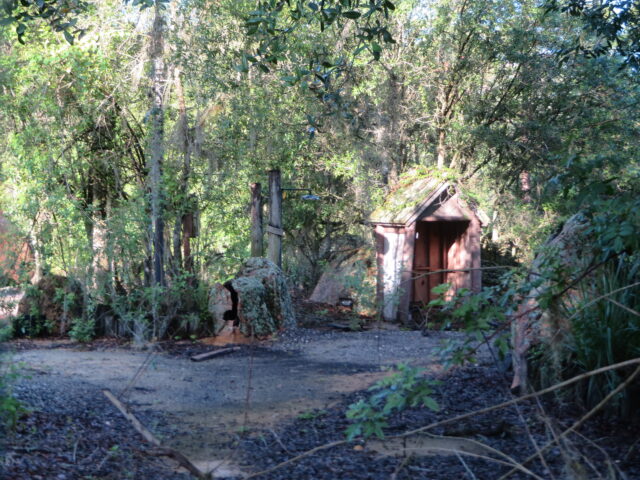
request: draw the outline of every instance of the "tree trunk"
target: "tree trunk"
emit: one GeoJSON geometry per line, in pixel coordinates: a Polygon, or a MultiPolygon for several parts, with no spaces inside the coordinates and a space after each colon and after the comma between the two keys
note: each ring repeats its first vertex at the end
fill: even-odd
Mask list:
{"type": "Polygon", "coordinates": [[[35,285],[43,278],[45,269],[45,259],[43,242],[41,240],[41,236],[40,232],[41,228],[41,213],[38,212],[34,221],[29,237],[34,257],[34,273],[31,279],[31,283],[35,285]]]}
{"type": "Polygon", "coordinates": [[[173,243],[173,252],[175,267],[178,272],[181,269],[187,270],[187,263],[191,266],[191,274],[193,263],[186,257],[190,257],[190,241],[193,231],[189,227],[193,223],[192,218],[191,205],[187,202],[188,198],[189,183],[191,172],[191,161],[192,141],[190,133],[183,87],[181,80],[181,71],[177,67],[174,72],[174,79],[176,94],[178,102],[178,111],[179,115],[178,124],[179,145],[183,155],[183,162],[179,188],[179,192],[182,203],[179,208],[174,228],[173,243]],[[181,249],[184,249],[184,255],[182,255],[181,249]]]}
{"type": "Polygon", "coordinates": [[[158,2],[156,5],[151,38],[150,55],[151,69],[150,73],[151,83],[151,103],[150,122],[151,128],[150,132],[148,170],[150,194],[151,226],[153,258],[153,285],[158,286],[164,286],[165,282],[164,273],[164,231],[162,187],[162,167],[164,156],[164,89],[166,81],[166,68],[164,62],[164,44],[163,33],[164,23],[158,2]]]}
{"type": "Polygon", "coordinates": [[[263,250],[263,229],[262,224],[263,220],[262,213],[261,183],[253,183],[251,186],[251,226],[251,257],[262,257],[264,253],[263,250]]]}
{"type": "Polygon", "coordinates": [[[527,171],[522,171],[520,174],[520,184],[522,195],[522,199],[524,203],[531,203],[532,200],[530,192],[531,188],[531,182],[530,173],[527,171]]]}
{"type": "Polygon", "coordinates": [[[440,128],[438,131],[437,156],[437,167],[441,168],[445,167],[446,163],[446,132],[444,128],[440,128]]]}
{"type": "Polygon", "coordinates": [[[163,36],[164,22],[160,8],[160,4],[156,2],[151,38],[149,55],[150,63],[150,94],[151,108],[149,116],[149,152],[147,163],[150,216],[149,233],[149,244],[152,256],[151,273],[151,285],[153,289],[151,299],[152,331],[141,321],[136,322],[134,334],[137,342],[144,342],[148,340],[150,335],[159,338],[163,336],[165,328],[160,316],[160,308],[161,288],[165,286],[164,231],[162,181],[162,172],[164,156],[164,93],[166,82],[166,67],[164,61],[164,40],[163,36]]]}

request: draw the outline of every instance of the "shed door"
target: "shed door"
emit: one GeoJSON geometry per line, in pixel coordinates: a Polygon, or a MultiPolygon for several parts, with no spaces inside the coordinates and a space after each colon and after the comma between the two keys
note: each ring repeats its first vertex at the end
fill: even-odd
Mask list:
{"type": "Polygon", "coordinates": [[[443,270],[459,268],[461,263],[457,257],[465,250],[461,246],[463,236],[470,222],[460,221],[419,221],[416,226],[416,234],[414,255],[413,282],[413,301],[426,304],[437,296],[430,291],[438,285],[453,280],[454,275],[443,272],[435,273],[428,275],[428,273],[443,270]]]}

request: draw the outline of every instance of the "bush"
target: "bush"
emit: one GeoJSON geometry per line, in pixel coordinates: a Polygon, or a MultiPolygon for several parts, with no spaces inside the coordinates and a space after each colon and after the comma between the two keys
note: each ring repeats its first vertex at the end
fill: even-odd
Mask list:
{"type": "MultiPolygon", "coordinates": [[[[640,356],[640,279],[640,260],[623,255],[582,280],[572,292],[559,301],[558,313],[568,325],[568,332],[559,345],[544,345],[539,351],[533,370],[541,387],[569,377],[640,356]]],[[[573,391],[576,400],[588,408],[593,407],[632,372],[619,370],[597,375],[577,384],[573,391]]],[[[631,413],[635,397],[632,390],[624,390],[608,404],[608,411],[627,418],[631,413]]]]}
{"type": "Polygon", "coordinates": [[[4,358],[0,357],[0,431],[6,429],[12,429],[16,424],[18,420],[24,411],[24,409],[18,400],[12,395],[12,385],[18,376],[15,366],[4,358]]]}
{"type": "Polygon", "coordinates": [[[438,382],[424,378],[424,370],[404,364],[396,365],[397,372],[379,381],[368,389],[374,393],[367,399],[362,399],[355,403],[350,405],[346,414],[347,418],[354,422],[348,427],[345,433],[349,441],[361,435],[365,438],[375,435],[379,438],[384,438],[384,429],[387,425],[386,419],[393,413],[403,410],[408,407],[422,406],[434,410],[440,409],[437,403],[431,396],[433,388],[438,382]]]}
{"type": "Polygon", "coordinates": [[[95,332],[95,321],[92,319],[87,319],[77,318],[72,320],[72,326],[69,332],[69,337],[74,340],[80,342],[88,342],[94,338],[95,332]]]}

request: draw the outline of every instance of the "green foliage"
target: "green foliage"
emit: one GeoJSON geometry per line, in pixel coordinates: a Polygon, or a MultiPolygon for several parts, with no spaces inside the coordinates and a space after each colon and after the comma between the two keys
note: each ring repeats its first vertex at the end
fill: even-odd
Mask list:
{"type": "Polygon", "coordinates": [[[85,29],[77,28],[78,16],[86,12],[89,6],[87,2],[79,0],[3,0],[0,10],[0,26],[15,26],[15,32],[20,43],[25,44],[24,36],[29,28],[33,28],[32,24],[39,20],[39,23],[46,23],[55,32],[62,32],[67,42],[72,45],[76,37],[82,37],[85,29]]]}
{"type": "MultiPolygon", "coordinates": [[[[90,302],[110,305],[129,328],[159,334],[177,321],[206,324],[206,285],[230,276],[248,254],[248,183],[266,180],[267,169],[281,168],[284,186],[309,188],[323,199],[312,203],[289,197],[284,199],[284,268],[296,286],[308,291],[318,279],[324,266],[346,249],[372,243],[368,214],[413,166],[418,173],[465,183],[464,197],[486,210],[502,241],[520,260],[530,255],[559,220],[587,206],[602,257],[634,250],[631,218],[638,210],[631,199],[638,171],[635,145],[638,134],[638,85],[632,72],[620,72],[617,59],[569,59],[561,66],[551,54],[569,46],[580,25],[552,12],[542,19],[534,2],[438,0],[430,3],[344,0],[320,1],[195,1],[179,3],[167,18],[165,62],[182,82],[180,99],[176,88],[167,89],[162,188],[166,193],[165,220],[169,271],[167,292],[149,289],[148,210],[146,139],[149,132],[147,86],[143,80],[147,47],[140,29],[150,24],[138,7],[153,5],[146,0],[128,6],[119,1],[94,3],[78,24],[66,20],[58,25],[76,40],[37,27],[52,8],[76,18],[85,4],[73,1],[67,13],[65,1],[17,2],[9,0],[3,13],[7,28],[0,30],[0,105],[2,210],[31,240],[45,270],[82,280],[84,315],[90,315],[90,302]],[[179,256],[183,216],[194,212],[200,233],[189,241],[198,290],[192,303],[179,256]],[[159,325],[149,324],[150,305],[162,298],[159,325]],[[527,172],[532,187],[526,200],[519,177],[527,172]],[[14,27],[27,39],[27,45],[16,45],[14,27]],[[446,168],[434,168],[440,155],[446,168]]],[[[495,278],[495,289],[474,299],[468,292],[446,311],[455,321],[466,322],[471,339],[491,334],[491,322],[503,322],[494,308],[505,309],[525,289],[495,278]],[[473,308],[485,313],[473,319],[473,308]]],[[[357,273],[352,280],[354,290],[370,290],[357,273]]],[[[553,281],[570,278],[556,266],[553,281]]]]}
{"type": "Polygon", "coordinates": [[[438,403],[432,398],[433,388],[438,382],[424,378],[424,369],[403,364],[397,364],[396,372],[384,378],[368,389],[372,393],[368,399],[362,399],[350,405],[346,413],[347,418],[353,423],[346,429],[345,433],[349,441],[359,436],[366,438],[374,435],[379,438],[384,438],[384,428],[388,426],[387,419],[393,413],[400,412],[409,407],[425,407],[435,411],[439,409],[438,403]]]}
{"type": "Polygon", "coordinates": [[[328,412],[325,410],[321,410],[316,409],[309,411],[300,413],[297,417],[300,420],[312,420],[326,416],[328,412]]]}
{"type": "Polygon", "coordinates": [[[491,341],[502,359],[509,351],[508,332],[509,320],[507,315],[511,308],[517,292],[513,287],[508,288],[508,284],[513,275],[509,274],[503,277],[503,284],[491,287],[483,288],[480,293],[475,294],[467,289],[459,289],[450,299],[446,298],[451,286],[450,284],[442,284],[431,290],[441,297],[429,302],[429,307],[438,309],[439,317],[445,319],[442,328],[447,330],[454,323],[464,334],[461,338],[451,339],[445,342],[439,352],[443,362],[447,365],[460,365],[474,361],[479,345],[491,341]]]}
{"type": "Polygon", "coordinates": [[[547,11],[559,11],[581,19],[586,31],[592,35],[576,35],[573,45],[562,52],[566,56],[573,54],[580,54],[590,58],[614,53],[623,58],[625,65],[635,69],[639,68],[638,55],[640,51],[640,14],[636,2],[621,0],[608,0],[596,3],[592,3],[581,0],[546,0],[544,4],[547,11]]]}
{"type": "Polygon", "coordinates": [[[28,301],[30,306],[29,313],[24,315],[19,316],[13,319],[12,324],[12,331],[15,336],[22,337],[22,336],[31,338],[46,335],[52,331],[52,327],[41,314],[38,307],[38,302],[41,292],[36,286],[30,285],[25,288],[25,297],[28,301]]]}
{"type": "Polygon", "coordinates": [[[0,343],[11,339],[14,335],[13,328],[14,328],[12,324],[7,324],[9,325],[0,325],[0,343]]]}
{"type": "Polygon", "coordinates": [[[14,364],[7,360],[3,354],[0,358],[0,431],[5,428],[12,429],[16,424],[18,420],[25,410],[20,403],[12,394],[11,388],[13,383],[20,376],[14,364]]]}
{"type": "Polygon", "coordinates": [[[51,325],[41,316],[25,315],[17,317],[13,320],[12,329],[13,335],[20,337],[27,337],[31,338],[48,335],[51,331],[51,325]]]}
{"type": "MultiPolygon", "coordinates": [[[[640,357],[640,263],[637,258],[624,255],[607,264],[579,282],[571,293],[558,300],[553,315],[558,316],[557,322],[563,327],[558,333],[559,341],[542,344],[534,358],[533,378],[540,387],[545,387],[557,381],[613,364],[640,357]]],[[[610,371],[598,376],[593,376],[573,387],[570,397],[589,408],[595,406],[629,374],[628,371],[610,371]]],[[[625,389],[606,406],[607,412],[624,417],[631,415],[638,396],[625,389]]]]}
{"type": "Polygon", "coordinates": [[[85,343],[90,341],[94,338],[95,332],[95,321],[91,318],[84,319],[80,318],[76,318],[72,320],[72,325],[69,331],[69,337],[76,341],[85,343]]]}

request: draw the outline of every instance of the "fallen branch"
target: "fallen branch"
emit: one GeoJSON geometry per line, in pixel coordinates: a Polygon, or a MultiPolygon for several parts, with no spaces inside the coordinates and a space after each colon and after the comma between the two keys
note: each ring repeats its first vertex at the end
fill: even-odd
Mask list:
{"type": "Polygon", "coordinates": [[[137,418],[110,390],[104,388],[103,393],[109,400],[123,415],[132,425],[138,433],[142,435],[147,442],[152,444],[157,448],[150,451],[151,454],[158,455],[167,456],[175,460],[192,474],[198,478],[204,480],[208,480],[212,477],[207,473],[203,472],[196,466],[184,455],[178,451],[171,448],[162,446],[161,443],[137,418]]]}
{"type": "Polygon", "coordinates": [[[191,361],[198,362],[207,360],[216,356],[222,355],[240,350],[242,348],[237,346],[235,347],[230,347],[203,353],[190,357],[191,361]]]}
{"type": "Polygon", "coordinates": [[[316,447],[292,458],[267,469],[247,476],[244,480],[248,480],[254,478],[270,473],[279,469],[287,465],[294,463],[299,460],[306,457],[310,456],[320,451],[326,450],[338,446],[343,445],[349,443],[345,440],[339,440],[316,447]]]}
{"type": "Polygon", "coordinates": [[[156,446],[160,447],[161,445],[160,441],[137,419],[133,413],[129,411],[127,407],[108,389],[104,389],[103,393],[111,402],[115,406],[140,434],[144,437],[146,441],[156,446]]]}
{"type": "Polygon", "coordinates": [[[390,480],[397,480],[398,475],[402,470],[409,462],[412,458],[413,456],[414,455],[410,454],[405,456],[395,469],[391,476],[390,475],[390,480]]]}
{"type": "Polygon", "coordinates": [[[207,480],[211,478],[211,474],[203,472],[197,467],[183,454],[177,450],[167,447],[158,447],[147,451],[150,455],[170,457],[179,463],[183,467],[188,470],[191,474],[200,479],[207,480]]]}

